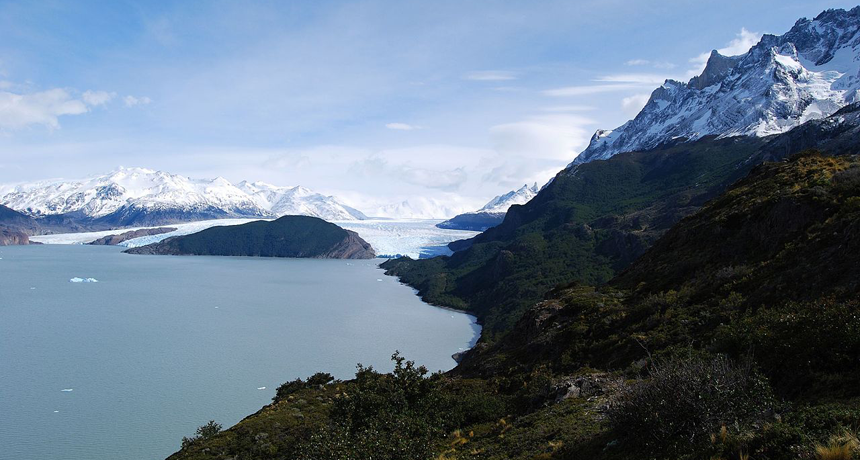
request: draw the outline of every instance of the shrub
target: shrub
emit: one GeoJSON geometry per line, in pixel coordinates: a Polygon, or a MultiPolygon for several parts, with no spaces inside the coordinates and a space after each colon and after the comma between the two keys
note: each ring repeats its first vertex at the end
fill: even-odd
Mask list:
{"type": "Polygon", "coordinates": [[[317,386],[324,385],[335,380],[331,374],[323,372],[319,372],[309,377],[306,382],[300,378],[298,378],[292,381],[286,382],[278,387],[275,396],[271,399],[276,403],[285,399],[290,395],[300,390],[317,386]]]}
{"type": "Polygon", "coordinates": [[[190,438],[186,437],[183,437],[182,442],[182,448],[186,448],[198,440],[206,440],[210,439],[222,431],[222,425],[212,420],[203,425],[198,427],[196,431],[196,435],[190,438]]]}
{"type": "Polygon", "coordinates": [[[676,455],[688,452],[709,440],[710,436],[722,429],[739,431],[761,417],[774,403],[769,384],[748,362],[737,363],[723,356],[711,357],[690,357],[684,358],[665,358],[652,363],[649,378],[623,388],[610,404],[607,417],[616,432],[632,447],[657,455],[676,455]]]}

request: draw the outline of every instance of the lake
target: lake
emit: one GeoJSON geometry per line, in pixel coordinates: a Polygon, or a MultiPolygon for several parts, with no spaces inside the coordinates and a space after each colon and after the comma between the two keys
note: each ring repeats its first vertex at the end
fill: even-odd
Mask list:
{"type": "Polygon", "coordinates": [[[396,350],[433,370],[447,370],[456,365],[450,355],[471,346],[480,332],[472,316],[424,305],[412,290],[378,269],[379,259],[360,261],[215,257],[135,256],[120,253],[123,248],[75,245],[0,247],[0,450],[0,458],[20,460],[162,459],[179,448],[182,436],[193,436],[196,427],[212,419],[229,427],[270,401],[280,383],[325,370],[344,380],[352,377],[357,362],[383,370],[391,370],[390,355],[396,350]],[[92,278],[99,282],[69,282],[73,278],[92,278]]]}

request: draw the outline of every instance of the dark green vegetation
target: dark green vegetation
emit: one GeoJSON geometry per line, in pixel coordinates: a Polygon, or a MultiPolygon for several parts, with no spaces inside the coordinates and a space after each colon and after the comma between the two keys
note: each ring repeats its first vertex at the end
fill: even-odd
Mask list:
{"type": "Polygon", "coordinates": [[[452,249],[461,249],[452,256],[423,260],[400,259],[387,262],[383,267],[417,289],[424,300],[430,303],[466,310],[477,315],[484,327],[483,340],[492,340],[511,328],[524,311],[555,286],[573,280],[592,285],[603,284],[645,251],[662,233],[748,171],[744,161],[757,152],[764,142],[760,139],[734,138],[719,140],[709,139],[662,148],[654,151],[622,154],[607,161],[598,161],[581,165],[574,171],[562,171],[547,188],[525,205],[511,207],[503,223],[466,242],[452,243],[452,249]]]}
{"type": "Polygon", "coordinates": [[[628,268],[598,288],[578,281],[556,288],[525,312],[502,339],[479,344],[462,364],[447,375],[431,375],[396,355],[396,372],[386,375],[360,367],[355,380],[330,382],[325,374],[279,387],[275,402],[210,440],[196,441],[171,457],[176,459],[239,458],[281,459],[300,458],[576,459],[709,458],[737,459],[856,458],[860,425],[860,226],[860,159],[855,156],[836,157],[807,153],[783,162],[763,164],[697,212],[681,220],[628,268]]]}
{"type": "Polygon", "coordinates": [[[474,212],[470,213],[461,214],[435,225],[437,228],[449,229],[479,231],[484,231],[490,228],[501,224],[504,219],[505,213],[474,212]]]}
{"type": "MultiPolygon", "coordinates": [[[[860,135],[860,104],[854,104],[825,119],[811,121],[783,134],[766,138],[702,139],[698,141],[665,146],[651,151],[620,154],[605,161],[595,161],[559,173],[552,183],[527,204],[512,207],[501,224],[469,240],[450,244],[456,253],[450,257],[416,260],[404,258],[387,262],[383,267],[406,283],[418,289],[423,299],[429,303],[466,310],[476,315],[484,327],[483,341],[494,341],[511,328],[527,309],[554,287],[574,281],[590,285],[599,285],[608,281],[640,256],[667,230],[684,217],[693,213],[763,161],[778,161],[804,149],[817,148],[832,154],[842,154],[853,150],[860,135]]],[[[676,278],[666,277],[668,283],[676,278]]]]}
{"type": "Polygon", "coordinates": [[[355,232],[349,231],[318,218],[303,216],[285,216],[273,221],[257,221],[235,226],[214,227],[189,235],[169,238],[161,242],[125,251],[134,254],[199,255],[317,258],[365,259],[375,257],[375,253],[369,244],[359,237],[355,232]]]}

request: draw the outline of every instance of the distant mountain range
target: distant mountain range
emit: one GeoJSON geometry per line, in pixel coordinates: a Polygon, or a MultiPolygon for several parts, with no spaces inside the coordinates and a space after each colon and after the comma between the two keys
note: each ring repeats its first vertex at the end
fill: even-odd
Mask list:
{"type": "Polygon", "coordinates": [[[300,186],[280,187],[260,182],[244,182],[234,185],[223,178],[201,180],[149,169],[123,167],[104,175],[76,181],[46,181],[14,186],[0,196],[0,204],[38,220],[66,218],[86,228],[94,229],[141,225],[159,225],[168,223],[208,219],[246,217],[277,217],[285,215],[304,215],[329,220],[366,220],[365,214],[342,203],[335,197],[322,195],[300,186]]]}
{"type": "Polygon", "coordinates": [[[728,57],[712,52],[703,73],[686,83],[668,80],[653,92],[647,104],[634,119],[613,130],[597,130],[589,145],[572,163],[571,167],[594,160],[606,159],[623,152],[648,150],[669,142],[698,139],[711,135],[726,137],[746,135],[761,137],[785,132],[810,120],[827,117],[845,105],[857,101],[860,88],[860,6],[849,10],[827,10],[813,19],[800,19],[784,36],[766,35],[744,55],[728,57]]]}
{"type": "Polygon", "coordinates": [[[521,205],[526,203],[534,197],[540,191],[536,183],[531,186],[524,185],[519,189],[495,197],[477,211],[460,214],[436,225],[438,228],[463,230],[482,231],[500,224],[504,219],[504,217],[510,207],[514,205],[521,205]]]}

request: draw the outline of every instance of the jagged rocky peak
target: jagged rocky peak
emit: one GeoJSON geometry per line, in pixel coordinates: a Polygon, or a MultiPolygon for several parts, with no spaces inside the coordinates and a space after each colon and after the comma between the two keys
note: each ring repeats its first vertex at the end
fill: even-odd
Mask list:
{"type": "Polygon", "coordinates": [[[653,92],[647,104],[634,119],[613,130],[600,130],[593,136],[589,145],[572,163],[570,167],[590,161],[608,158],[622,152],[650,149],[671,141],[694,140],[709,135],[725,137],[742,135],[765,136],[784,132],[809,120],[827,117],[846,105],[859,100],[860,90],[860,6],[849,10],[827,10],[811,20],[801,18],[784,36],[766,35],[746,53],[738,56],[724,56],[716,51],[712,52],[702,73],[686,83],[668,80],[653,92]]]}
{"type": "Polygon", "coordinates": [[[713,50],[710,55],[705,68],[700,76],[693,77],[690,81],[688,85],[700,90],[720,82],[731,72],[740,60],[738,56],[723,56],[717,50],[713,50]]]}

